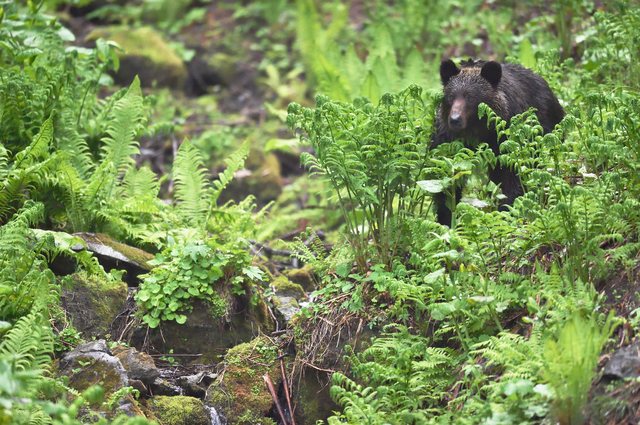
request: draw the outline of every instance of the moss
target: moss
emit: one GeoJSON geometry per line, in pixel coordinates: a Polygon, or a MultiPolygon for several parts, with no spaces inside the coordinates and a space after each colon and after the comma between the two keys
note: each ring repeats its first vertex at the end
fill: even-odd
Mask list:
{"type": "Polygon", "coordinates": [[[162,425],[209,425],[210,421],[202,401],[193,397],[183,396],[156,396],[153,400],[153,404],[155,408],[155,414],[162,425]]]}
{"type": "MultiPolygon", "coordinates": [[[[71,367],[73,373],[70,374],[68,386],[79,392],[82,392],[95,385],[100,385],[104,391],[104,400],[108,400],[112,394],[123,387],[123,382],[121,377],[114,368],[89,356],[79,356],[73,360],[71,367]]],[[[109,410],[105,404],[101,405],[92,406],[92,410],[98,411],[110,417],[117,413],[117,411],[113,412],[109,410]]]]}
{"type": "Polygon", "coordinates": [[[209,58],[208,63],[219,75],[225,84],[229,85],[237,76],[237,67],[238,59],[225,53],[216,53],[209,58]]]}
{"type": "Polygon", "coordinates": [[[132,65],[137,68],[134,74],[140,74],[141,83],[145,86],[150,86],[155,79],[161,85],[170,86],[176,88],[182,88],[187,76],[187,69],[179,55],[171,49],[169,45],[162,35],[150,27],[132,28],[125,26],[111,26],[95,29],[86,37],[85,41],[93,41],[101,38],[117,42],[125,51],[117,53],[121,60],[121,67],[118,74],[123,74],[129,72],[128,66],[132,65]]]}
{"type": "Polygon", "coordinates": [[[222,380],[210,387],[207,398],[207,402],[215,407],[226,417],[230,420],[229,425],[252,424],[264,420],[265,415],[269,412],[273,402],[270,394],[266,387],[263,376],[268,373],[277,389],[280,374],[279,363],[274,360],[278,354],[278,347],[272,344],[267,337],[259,337],[248,343],[241,344],[229,350],[225,358],[226,368],[222,380]]]}
{"type": "Polygon", "coordinates": [[[117,281],[109,282],[94,275],[89,276],[86,272],[82,271],[71,276],[70,286],[65,288],[63,292],[66,299],[66,307],[73,320],[75,327],[87,337],[101,337],[109,332],[111,323],[116,316],[124,309],[128,291],[126,283],[117,281]]]}
{"type": "Polygon", "coordinates": [[[82,233],[81,237],[85,242],[105,245],[120,253],[131,261],[136,263],[139,267],[148,271],[154,268],[147,262],[155,259],[155,256],[140,249],[117,242],[107,234],[101,233],[82,233]]]}
{"type": "Polygon", "coordinates": [[[310,271],[311,269],[307,264],[304,268],[300,269],[289,269],[284,271],[283,274],[292,282],[298,284],[306,291],[312,291],[316,289],[316,286],[314,280],[310,271]]]}
{"type": "Polygon", "coordinates": [[[277,295],[282,296],[294,297],[299,301],[303,300],[307,300],[306,294],[301,285],[292,282],[285,276],[280,276],[270,283],[275,287],[277,295]]]}
{"type": "Polygon", "coordinates": [[[299,309],[300,307],[296,299],[292,297],[287,297],[283,298],[277,297],[273,297],[273,301],[274,307],[279,307],[289,305],[299,309]]]}

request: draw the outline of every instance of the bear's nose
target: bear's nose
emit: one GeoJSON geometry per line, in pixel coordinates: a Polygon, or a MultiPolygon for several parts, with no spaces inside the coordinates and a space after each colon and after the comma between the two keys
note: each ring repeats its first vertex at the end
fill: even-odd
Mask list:
{"type": "Polygon", "coordinates": [[[452,111],[452,112],[449,118],[449,124],[451,128],[461,128],[462,126],[462,115],[456,111],[452,111]]]}

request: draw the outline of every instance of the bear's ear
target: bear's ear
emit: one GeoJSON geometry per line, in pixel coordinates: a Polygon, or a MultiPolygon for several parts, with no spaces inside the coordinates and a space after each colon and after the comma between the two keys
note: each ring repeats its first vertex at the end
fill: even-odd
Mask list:
{"type": "Polygon", "coordinates": [[[494,88],[497,86],[501,79],[502,75],[502,65],[495,61],[491,61],[484,64],[481,70],[481,76],[487,80],[494,88]]]}
{"type": "Polygon", "coordinates": [[[455,64],[452,60],[442,61],[440,67],[440,73],[441,79],[443,86],[446,86],[450,79],[459,74],[460,70],[455,64]]]}

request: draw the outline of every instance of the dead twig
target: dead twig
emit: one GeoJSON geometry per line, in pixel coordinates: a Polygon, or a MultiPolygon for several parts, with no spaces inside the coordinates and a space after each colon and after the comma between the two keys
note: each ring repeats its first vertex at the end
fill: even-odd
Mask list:
{"type": "Polygon", "coordinates": [[[268,372],[262,375],[266,385],[271,395],[275,405],[277,411],[281,418],[283,424],[288,425],[288,423],[283,410],[278,399],[277,394],[274,387],[270,377],[269,376],[268,372]]]}
{"type": "Polygon", "coordinates": [[[285,391],[286,400],[288,405],[289,410],[291,419],[291,425],[295,425],[294,414],[294,412],[292,407],[289,388],[288,381],[286,375],[284,364],[282,357],[280,357],[280,366],[284,389],[285,391]]]}

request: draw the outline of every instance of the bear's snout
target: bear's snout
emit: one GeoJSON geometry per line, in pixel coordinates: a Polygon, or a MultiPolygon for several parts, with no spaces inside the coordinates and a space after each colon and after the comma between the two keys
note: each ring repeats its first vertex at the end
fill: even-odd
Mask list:
{"type": "Polygon", "coordinates": [[[448,122],[450,128],[455,129],[464,129],[466,124],[464,118],[464,113],[463,115],[464,107],[464,102],[461,98],[454,101],[451,109],[448,122]]]}

